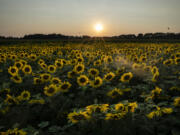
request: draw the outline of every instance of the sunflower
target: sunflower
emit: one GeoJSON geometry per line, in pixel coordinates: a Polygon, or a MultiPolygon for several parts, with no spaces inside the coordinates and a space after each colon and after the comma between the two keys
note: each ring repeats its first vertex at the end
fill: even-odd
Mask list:
{"type": "Polygon", "coordinates": [[[61,81],[58,77],[53,77],[51,80],[52,83],[56,85],[58,85],[62,82],[61,81]]]}
{"type": "Polygon", "coordinates": [[[12,75],[13,76],[17,75],[19,70],[18,69],[18,68],[14,66],[10,66],[8,69],[8,73],[12,75]]]}
{"type": "Polygon", "coordinates": [[[44,82],[47,82],[51,80],[51,75],[47,73],[42,74],[40,75],[40,79],[44,82]]]}
{"type": "Polygon", "coordinates": [[[34,77],[33,82],[33,84],[41,84],[42,82],[42,80],[40,78],[34,77]]]}
{"type": "Polygon", "coordinates": [[[77,72],[71,71],[69,71],[67,76],[69,77],[67,78],[71,78],[75,77],[76,73],[77,72]]]}
{"type": "Polygon", "coordinates": [[[35,54],[31,54],[30,56],[29,54],[29,59],[33,61],[35,61],[37,59],[37,55],[35,54]]]}
{"type": "Polygon", "coordinates": [[[44,70],[48,69],[47,68],[47,65],[45,63],[41,63],[43,64],[40,64],[40,67],[44,70]]]}
{"type": "Polygon", "coordinates": [[[83,71],[84,73],[85,66],[82,64],[77,64],[76,66],[75,64],[73,71],[78,74],[82,73],[83,71]]]}
{"type": "Polygon", "coordinates": [[[78,63],[83,63],[84,61],[83,57],[79,57],[76,59],[78,63]]]}
{"type": "Polygon", "coordinates": [[[98,67],[98,65],[99,67],[102,63],[100,59],[95,61],[94,61],[93,65],[98,67]]]}
{"type": "Polygon", "coordinates": [[[175,58],[175,64],[178,65],[180,64],[180,57],[176,57],[178,58],[175,58]]]}
{"type": "Polygon", "coordinates": [[[45,100],[43,99],[32,99],[27,103],[32,104],[45,104],[45,100]]]}
{"type": "Polygon", "coordinates": [[[103,83],[103,81],[101,77],[95,77],[94,81],[91,81],[90,84],[93,88],[97,88],[101,86],[103,83]]]}
{"type": "Polygon", "coordinates": [[[30,92],[28,91],[23,91],[19,97],[18,99],[21,101],[22,100],[29,100],[31,96],[30,92]]]}
{"type": "Polygon", "coordinates": [[[60,69],[63,68],[63,61],[61,59],[60,61],[58,60],[55,61],[55,66],[60,69]]]}
{"type": "Polygon", "coordinates": [[[123,93],[120,89],[116,88],[114,88],[114,89],[108,92],[107,95],[108,96],[112,98],[115,98],[119,96],[123,95],[123,93]]]}
{"type": "Polygon", "coordinates": [[[119,103],[115,105],[115,110],[118,111],[124,111],[125,107],[124,104],[120,103],[119,103]]]}
{"type": "Polygon", "coordinates": [[[118,68],[116,71],[116,75],[119,75],[125,71],[125,67],[120,67],[122,68],[118,68]]]}
{"type": "Polygon", "coordinates": [[[15,75],[11,77],[11,80],[16,83],[22,83],[22,79],[19,75],[15,75]]]}
{"type": "Polygon", "coordinates": [[[163,64],[167,66],[169,66],[173,64],[173,59],[168,59],[164,61],[163,60],[163,64]]]}
{"type": "Polygon", "coordinates": [[[108,81],[112,81],[112,80],[115,76],[116,75],[112,72],[107,73],[104,77],[104,80],[108,81]]]}
{"type": "Polygon", "coordinates": [[[8,105],[16,104],[19,102],[12,96],[8,94],[7,95],[5,101],[5,103],[10,104],[8,105]]]}
{"type": "Polygon", "coordinates": [[[123,82],[128,82],[132,79],[133,75],[131,72],[127,72],[129,73],[125,73],[121,76],[120,81],[123,82]]]}
{"type": "Polygon", "coordinates": [[[106,56],[105,58],[105,62],[109,64],[113,62],[113,60],[112,56],[106,56]]]}
{"type": "Polygon", "coordinates": [[[30,65],[25,65],[22,69],[23,73],[26,74],[31,74],[32,73],[32,69],[30,65]]]}
{"type": "Polygon", "coordinates": [[[153,82],[157,82],[159,76],[159,72],[155,72],[157,73],[153,74],[152,81],[153,82]]]}
{"type": "Polygon", "coordinates": [[[173,111],[173,109],[171,108],[162,108],[162,112],[165,114],[171,114],[173,111]]]}
{"type": "Polygon", "coordinates": [[[62,92],[67,92],[68,90],[71,86],[72,85],[68,82],[63,82],[59,87],[59,91],[62,92]]]}
{"type": "Polygon", "coordinates": [[[125,113],[107,113],[105,119],[106,120],[117,120],[122,119],[125,115],[125,113]]]}
{"type": "Polygon", "coordinates": [[[162,89],[158,87],[155,88],[155,89],[151,91],[151,94],[152,98],[159,97],[162,91],[162,89]]]}
{"type": "Polygon", "coordinates": [[[86,86],[88,84],[89,80],[87,76],[85,75],[81,75],[77,78],[77,82],[79,86],[86,86]]]}
{"type": "Polygon", "coordinates": [[[138,107],[137,102],[133,102],[128,104],[128,109],[130,112],[134,112],[137,107],[138,107]]]}
{"type": "Polygon", "coordinates": [[[97,69],[93,68],[92,68],[88,70],[90,76],[94,77],[99,75],[99,71],[97,69]]]}
{"type": "Polygon", "coordinates": [[[53,84],[50,85],[45,87],[44,90],[44,94],[48,96],[54,96],[52,95],[56,94],[57,90],[57,87],[53,84]]]}
{"type": "Polygon", "coordinates": [[[48,68],[48,72],[51,73],[55,73],[56,71],[56,66],[52,65],[49,65],[48,68]]]}
{"type": "Polygon", "coordinates": [[[70,61],[71,65],[75,65],[77,63],[77,59],[71,59],[70,61]]]}
{"type": "Polygon", "coordinates": [[[152,74],[154,74],[160,71],[159,70],[156,66],[155,67],[154,65],[151,69],[152,74]]]}
{"type": "Polygon", "coordinates": [[[68,119],[73,123],[78,123],[79,121],[86,120],[90,119],[90,116],[85,112],[81,111],[79,112],[73,112],[68,114],[68,119]]]}
{"type": "Polygon", "coordinates": [[[144,66],[143,70],[146,72],[150,72],[151,70],[151,66],[144,66]]]}
{"type": "Polygon", "coordinates": [[[98,113],[102,113],[106,112],[109,108],[109,104],[96,104],[92,105],[86,106],[86,111],[89,113],[87,114],[98,113]]]}
{"type": "Polygon", "coordinates": [[[180,107],[180,97],[178,97],[174,99],[174,101],[173,105],[176,107],[180,107]]]}
{"type": "Polygon", "coordinates": [[[20,61],[18,61],[14,63],[14,66],[18,68],[19,69],[21,69],[23,67],[23,63],[20,61]]]}
{"type": "Polygon", "coordinates": [[[45,63],[43,59],[39,59],[38,62],[39,65],[43,64],[44,63],[45,63]]]}

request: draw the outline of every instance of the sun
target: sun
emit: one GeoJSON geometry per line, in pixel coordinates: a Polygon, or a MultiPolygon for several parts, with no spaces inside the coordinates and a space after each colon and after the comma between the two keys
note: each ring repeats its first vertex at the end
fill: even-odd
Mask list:
{"type": "Polygon", "coordinates": [[[101,32],[103,29],[103,25],[99,23],[97,23],[94,27],[97,32],[101,32]]]}

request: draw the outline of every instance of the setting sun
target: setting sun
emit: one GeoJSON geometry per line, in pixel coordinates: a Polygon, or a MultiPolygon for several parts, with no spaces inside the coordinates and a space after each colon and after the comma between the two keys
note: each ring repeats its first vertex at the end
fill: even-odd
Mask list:
{"type": "Polygon", "coordinates": [[[99,23],[95,25],[95,29],[98,33],[99,32],[103,30],[103,25],[99,23]]]}

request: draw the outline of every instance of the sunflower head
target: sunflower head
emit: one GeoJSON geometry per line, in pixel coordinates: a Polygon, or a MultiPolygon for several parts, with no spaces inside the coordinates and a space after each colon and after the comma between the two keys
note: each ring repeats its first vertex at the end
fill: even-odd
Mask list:
{"type": "Polygon", "coordinates": [[[21,101],[22,100],[29,100],[31,96],[30,92],[28,91],[23,91],[19,97],[18,99],[21,101]]]}
{"type": "Polygon", "coordinates": [[[24,74],[31,74],[32,73],[32,69],[30,65],[25,65],[22,70],[24,74]]]}
{"type": "Polygon", "coordinates": [[[22,79],[21,76],[17,75],[15,75],[11,77],[11,80],[16,83],[22,83],[22,79]]]}
{"type": "Polygon", "coordinates": [[[68,90],[71,86],[72,85],[68,82],[64,82],[60,84],[62,85],[59,86],[59,91],[62,92],[68,92],[68,90]]]}
{"type": "Polygon", "coordinates": [[[10,66],[8,69],[8,73],[12,75],[12,76],[17,75],[19,70],[18,69],[16,66],[10,66]]]}
{"type": "Polygon", "coordinates": [[[84,73],[85,66],[82,64],[78,64],[74,67],[73,71],[78,74],[82,73],[83,71],[84,73]]]}
{"type": "Polygon", "coordinates": [[[91,81],[90,84],[92,87],[96,88],[100,87],[103,83],[103,81],[101,77],[95,77],[94,81],[91,81]]]}
{"type": "Polygon", "coordinates": [[[35,84],[41,84],[42,82],[42,80],[40,78],[34,77],[33,82],[35,84]]]}
{"type": "Polygon", "coordinates": [[[79,111],[81,112],[73,112],[68,114],[68,119],[73,123],[77,123],[84,120],[88,120],[90,118],[89,114],[88,116],[86,112],[79,111]]]}
{"type": "Polygon", "coordinates": [[[20,61],[18,61],[14,63],[14,66],[18,68],[19,69],[21,69],[23,67],[23,63],[20,61]]]}
{"type": "Polygon", "coordinates": [[[56,85],[58,85],[62,82],[61,81],[58,77],[53,77],[51,80],[52,83],[56,85]]]}
{"type": "Polygon", "coordinates": [[[173,59],[168,59],[164,61],[163,60],[163,64],[167,66],[169,66],[173,64],[173,59]]]}
{"type": "Polygon", "coordinates": [[[104,76],[104,80],[108,81],[112,81],[110,80],[114,79],[115,75],[113,72],[110,72],[108,73],[104,76]]]}
{"type": "Polygon", "coordinates": [[[125,73],[121,76],[120,81],[123,82],[128,82],[132,79],[133,75],[130,71],[129,73],[125,73]]]}
{"type": "Polygon", "coordinates": [[[77,84],[78,82],[79,86],[86,86],[88,84],[89,80],[87,76],[85,75],[80,75],[77,79],[77,84]]]}
{"type": "Polygon", "coordinates": [[[52,95],[56,94],[57,90],[57,87],[53,84],[50,85],[45,87],[44,90],[44,94],[48,96],[54,96],[52,95]]]}
{"type": "Polygon", "coordinates": [[[52,65],[49,65],[48,68],[48,72],[51,73],[55,73],[56,71],[56,66],[52,65]]]}
{"type": "Polygon", "coordinates": [[[90,76],[94,77],[99,75],[99,71],[97,69],[93,68],[90,68],[92,69],[88,69],[90,70],[88,71],[90,76]]]}

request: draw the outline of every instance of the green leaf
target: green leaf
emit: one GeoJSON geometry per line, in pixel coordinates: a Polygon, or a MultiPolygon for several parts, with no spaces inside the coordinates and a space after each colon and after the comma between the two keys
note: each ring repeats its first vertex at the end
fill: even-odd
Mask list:
{"type": "Polygon", "coordinates": [[[45,122],[40,122],[42,123],[38,124],[38,127],[43,128],[47,127],[49,124],[49,122],[47,121],[43,121],[45,122]]]}

